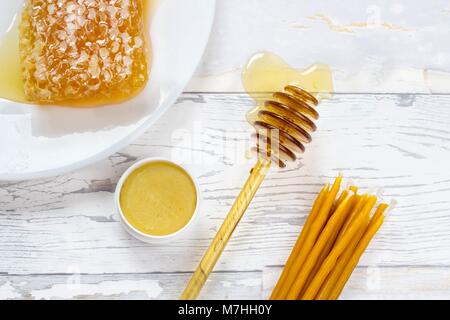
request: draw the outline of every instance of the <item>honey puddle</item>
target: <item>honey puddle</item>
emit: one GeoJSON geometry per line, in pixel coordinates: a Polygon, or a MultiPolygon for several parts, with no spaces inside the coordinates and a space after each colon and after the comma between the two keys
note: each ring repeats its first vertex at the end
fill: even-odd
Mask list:
{"type": "MultiPolygon", "coordinates": [[[[80,100],[69,99],[65,100],[45,102],[46,101],[31,101],[26,97],[21,63],[20,59],[19,40],[20,33],[19,28],[22,16],[22,8],[15,14],[14,18],[5,34],[0,39],[0,98],[20,103],[31,104],[53,104],[71,106],[93,106],[118,103],[131,98],[140,92],[143,87],[138,88],[133,92],[128,92],[128,96],[121,93],[109,95],[105,98],[98,95],[93,98],[84,98],[80,100]]],[[[150,20],[158,2],[154,0],[142,0],[144,14],[145,30],[149,30],[150,20]]],[[[147,33],[147,39],[146,43],[148,51],[147,57],[148,61],[148,69],[150,69],[151,49],[147,33]]],[[[149,70],[145,71],[148,75],[149,70]]]]}
{"type": "Polygon", "coordinates": [[[261,52],[252,56],[242,72],[242,82],[245,90],[257,103],[257,107],[250,111],[247,116],[249,122],[253,123],[255,115],[262,103],[274,92],[282,92],[287,85],[297,86],[307,91],[317,98],[319,101],[331,98],[334,91],[331,68],[327,65],[322,63],[315,63],[304,69],[296,69],[291,66],[276,54],[269,52],[261,52]]]}
{"type": "Polygon", "coordinates": [[[22,78],[20,62],[19,43],[19,29],[18,31],[20,13],[16,15],[8,30],[0,39],[0,98],[22,103],[28,103],[25,97],[22,78]]]}

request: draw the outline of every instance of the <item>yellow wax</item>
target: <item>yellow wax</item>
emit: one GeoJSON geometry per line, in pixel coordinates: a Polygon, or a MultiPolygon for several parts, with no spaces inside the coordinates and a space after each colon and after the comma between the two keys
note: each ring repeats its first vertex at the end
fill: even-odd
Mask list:
{"type": "Polygon", "coordinates": [[[308,217],[303,228],[283,270],[283,271],[274,289],[270,298],[272,300],[280,299],[279,294],[281,288],[286,286],[286,280],[290,274],[294,274],[291,269],[295,263],[298,256],[302,248],[309,230],[315,219],[329,191],[329,186],[330,185],[326,184],[321,191],[315,201],[308,217]]]}
{"type": "Polygon", "coordinates": [[[157,161],[145,164],[133,171],[127,178],[122,187],[120,195],[120,205],[125,219],[136,229],[141,232],[149,235],[160,236],[168,235],[176,232],[183,228],[191,219],[195,211],[197,204],[197,194],[195,185],[190,176],[181,168],[176,165],[162,161],[157,161]]]}

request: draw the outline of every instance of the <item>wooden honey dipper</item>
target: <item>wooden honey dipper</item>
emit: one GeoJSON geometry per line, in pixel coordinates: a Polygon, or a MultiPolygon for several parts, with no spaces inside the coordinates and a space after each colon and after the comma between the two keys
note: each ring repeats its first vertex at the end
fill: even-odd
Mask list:
{"type": "Polygon", "coordinates": [[[286,161],[296,161],[296,155],[305,151],[304,144],[311,141],[311,132],[317,130],[314,122],[319,116],[314,107],[320,103],[313,95],[297,86],[287,85],[282,92],[275,92],[270,100],[265,101],[263,105],[256,109],[254,119],[250,120],[256,131],[257,142],[256,149],[258,156],[258,161],[251,171],[250,175],[219,230],[210,245],[180,298],[186,300],[196,299],[236,227],[265,177],[272,163],[276,163],[279,167],[286,167],[286,161]]]}

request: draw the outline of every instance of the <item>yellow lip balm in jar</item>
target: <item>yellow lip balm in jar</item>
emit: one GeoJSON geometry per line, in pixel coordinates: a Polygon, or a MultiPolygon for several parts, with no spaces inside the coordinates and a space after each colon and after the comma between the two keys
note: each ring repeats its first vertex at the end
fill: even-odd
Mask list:
{"type": "Polygon", "coordinates": [[[158,158],[151,158],[140,161],[129,168],[120,179],[116,189],[116,202],[122,223],[130,234],[142,241],[151,242],[160,239],[170,238],[184,231],[192,221],[197,212],[199,187],[184,168],[167,160],[158,158]]]}

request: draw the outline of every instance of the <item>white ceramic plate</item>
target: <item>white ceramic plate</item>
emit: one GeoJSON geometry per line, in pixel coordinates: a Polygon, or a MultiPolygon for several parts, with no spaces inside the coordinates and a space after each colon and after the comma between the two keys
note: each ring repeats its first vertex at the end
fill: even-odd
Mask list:
{"type": "MultiPolygon", "coordinates": [[[[23,180],[56,175],[71,171],[103,159],[124,147],[146,130],[174,103],[193,74],[200,60],[207,43],[214,18],[215,8],[215,0],[161,0],[152,19],[151,32],[153,51],[153,63],[149,82],[145,90],[136,98],[118,105],[84,109],[57,107],[42,107],[16,103],[0,99],[0,181],[23,180]]],[[[15,14],[19,11],[23,1],[0,1],[0,32],[4,33],[15,14]]]]}

